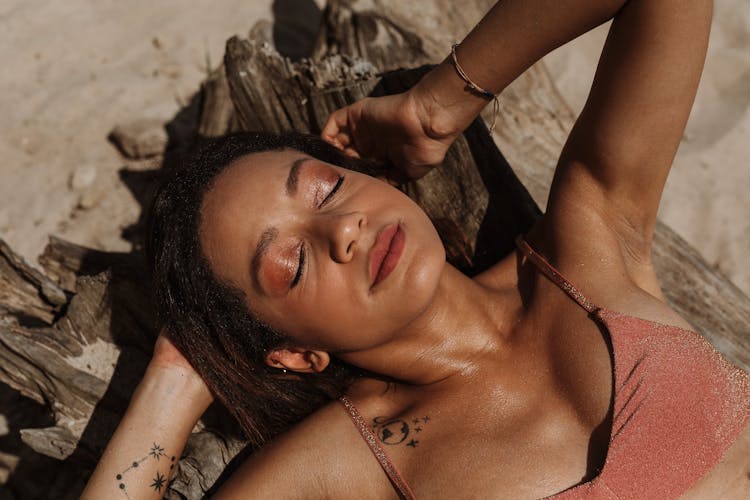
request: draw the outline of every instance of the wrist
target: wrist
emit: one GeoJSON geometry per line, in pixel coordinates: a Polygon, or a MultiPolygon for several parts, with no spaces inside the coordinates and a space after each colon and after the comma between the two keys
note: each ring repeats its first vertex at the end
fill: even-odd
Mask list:
{"type": "Polygon", "coordinates": [[[175,365],[165,366],[161,364],[152,362],[148,367],[141,382],[135,392],[133,397],[134,401],[141,398],[145,398],[157,404],[167,406],[171,409],[177,409],[193,417],[197,421],[213,400],[213,396],[204,381],[192,368],[175,365]]]}
{"type": "Polygon", "coordinates": [[[425,132],[432,137],[438,139],[448,138],[452,139],[456,137],[467,128],[487,104],[488,100],[468,90],[465,82],[458,76],[449,57],[423,77],[411,90],[418,107],[425,117],[425,132]]]}

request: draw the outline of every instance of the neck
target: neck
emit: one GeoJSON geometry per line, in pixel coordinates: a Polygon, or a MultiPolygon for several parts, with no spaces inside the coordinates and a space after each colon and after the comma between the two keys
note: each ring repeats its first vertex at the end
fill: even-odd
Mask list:
{"type": "MultiPolygon", "coordinates": [[[[517,290],[517,275],[513,272],[500,272],[506,278],[501,286],[495,281],[491,288],[480,280],[468,278],[452,266],[446,264],[433,299],[425,311],[398,332],[392,341],[373,349],[340,355],[341,359],[366,370],[410,384],[419,385],[433,384],[459,375],[473,373],[489,354],[496,358],[504,349],[522,310],[521,300],[517,290]]],[[[512,270],[514,260],[512,255],[499,265],[512,270]]]]}

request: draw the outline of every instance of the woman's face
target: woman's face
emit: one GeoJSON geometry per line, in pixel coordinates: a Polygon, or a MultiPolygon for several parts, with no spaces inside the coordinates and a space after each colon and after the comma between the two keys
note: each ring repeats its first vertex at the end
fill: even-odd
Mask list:
{"type": "Polygon", "coordinates": [[[320,161],[294,149],[251,154],[238,160],[218,176],[214,185],[203,200],[200,241],[211,267],[218,277],[244,291],[250,308],[260,320],[295,339],[301,347],[338,352],[355,352],[384,344],[423,313],[433,298],[445,263],[444,249],[434,227],[424,212],[407,196],[383,181],[320,161]]]}

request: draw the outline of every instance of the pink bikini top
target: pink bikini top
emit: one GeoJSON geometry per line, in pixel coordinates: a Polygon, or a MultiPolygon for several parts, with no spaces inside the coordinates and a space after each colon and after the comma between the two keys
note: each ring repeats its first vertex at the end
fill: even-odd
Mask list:
{"type": "MultiPolygon", "coordinates": [[[[610,336],[614,362],[614,396],[613,419],[606,460],[601,472],[593,479],[549,497],[555,499],[675,498],[686,491],[713,467],[736,440],[750,419],[750,375],[728,362],[699,334],[679,327],[666,325],[598,307],[591,302],[542,256],[534,251],[520,236],[516,243],[521,252],[544,274],[589,313],[590,317],[605,328],[610,336]]],[[[416,497],[378,442],[372,430],[346,397],[341,400],[355,424],[402,498],[411,499],[416,497]]]]}

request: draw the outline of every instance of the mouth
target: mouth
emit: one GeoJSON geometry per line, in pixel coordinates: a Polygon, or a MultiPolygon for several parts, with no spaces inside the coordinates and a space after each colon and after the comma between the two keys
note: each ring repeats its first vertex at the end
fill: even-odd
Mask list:
{"type": "Polygon", "coordinates": [[[370,253],[370,279],[372,283],[371,288],[375,287],[379,283],[388,277],[396,267],[403,252],[405,244],[405,234],[399,223],[384,227],[378,234],[375,242],[370,253]]]}

